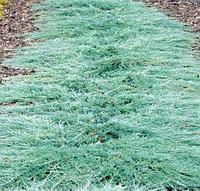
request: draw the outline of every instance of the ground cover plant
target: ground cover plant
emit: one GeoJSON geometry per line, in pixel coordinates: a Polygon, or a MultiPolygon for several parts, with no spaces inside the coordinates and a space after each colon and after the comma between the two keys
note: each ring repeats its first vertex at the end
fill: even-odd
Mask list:
{"type": "Polygon", "coordinates": [[[39,5],[35,6],[38,12],[38,26],[40,30],[27,36],[30,39],[43,39],[29,47],[18,50],[16,56],[6,61],[11,67],[33,68],[37,71],[34,75],[8,78],[5,84],[0,86],[0,190],[46,190],[97,190],[102,187],[111,189],[112,187],[121,190],[142,190],[142,188],[165,190],[200,190],[200,151],[199,146],[200,102],[199,95],[200,91],[199,80],[200,67],[199,62],[189,50],[195,38],[184,25],[171,19],[152,8],[147,8],[144,4],[136,2],[112,0],[46,0],[39,5]],[[92,187],[83,187],[89,182],[92,187]],[[104,187],[108,184],[113,186],[104,187]]]}

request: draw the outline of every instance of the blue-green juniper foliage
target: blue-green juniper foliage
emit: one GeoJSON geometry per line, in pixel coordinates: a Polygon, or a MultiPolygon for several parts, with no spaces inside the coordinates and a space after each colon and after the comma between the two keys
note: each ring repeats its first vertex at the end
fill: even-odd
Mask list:
{"type": "Polygon", "coordinates": [[[27,189],[34,184],[41,184],[44,190],[75,190],[83,186],[89,181],[98,188],[107,183],[126,186],[126,190],[131,190],[133,183],[163,190],[167,188],[177,188],[181,190],[200,187],[200,140],[199,136],[200,118],[200,80],[197,75],[200,71],[200,65],[198,61],[190,50],[195,37],[183,24],[172,20],[154,9],[147,7],[143,4],[124,0],[46,0],[39,5],[35,5],[38,14],[37,23],[40,30],[28,35],[28,39],[43,39],[31,46],[19,50],[14,58],[7,60],[7,64],[24,68],[36,68],[37,73],[30,76],[13,77],[7,80],[6,84],[0,86],[0,103],[16,103],[0,105],[0,186],[1,190],[27,189]]]}

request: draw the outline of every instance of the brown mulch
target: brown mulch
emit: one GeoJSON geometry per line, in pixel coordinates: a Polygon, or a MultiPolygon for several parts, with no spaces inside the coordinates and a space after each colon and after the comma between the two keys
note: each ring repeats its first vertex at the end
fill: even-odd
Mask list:
{"type": "Polygon", "coordinates": [[[193,30],[196,32],[200,32],[200,0],[140,0],[151,6],[153,6],[164,11],[169,15],[183,22],[188,25],[192,26],[193,30]]]}
{"type": "Polygon", "coordinates": [[[34,24],[35,13],[31,10],[31,6],[33,3],[37,3],[40,1],[38,0],[9,0],[7,5],[4,8],[4,17],[0,18],[0,83],[2,82],[2,78],[15,75],[27,75],[33,73],[33,70],[14,68],[9,67],[7,66],[3,66],[2,63],[3,59],[10,57],[13,55],[16,48],[28,45],[31,42],[29,42],[22,37],[23,34],[29,32],[33,31],[37,29],[34,24]]]}
{"type": "MultiPolygon", "coordinates": [[[[141,1],[146,3],[147,5],[158,8],[159,10],[163,11],[168,15],[184,23],[189,26],[191,26],[191,31],[200,33],[200,0],[135,0],[137,1],[141,1]]],[[[197,51],[199,54],[200,50],[200,40],[198,40],[197,40],[192,48],[192,49],[197,51]]],[[[200,37],[198,37],[199,39],[200,39],[200,37]]]]}
{"type": "Polygon", "coordinates": [[[23,69],[10,67],[4,65],[0,65],[0,76],[2,77],[6,77],[13,76],[21,74],[24,75],[28,75],[35,72],[36,71],[32,69],[32,70],[23,69]]]}

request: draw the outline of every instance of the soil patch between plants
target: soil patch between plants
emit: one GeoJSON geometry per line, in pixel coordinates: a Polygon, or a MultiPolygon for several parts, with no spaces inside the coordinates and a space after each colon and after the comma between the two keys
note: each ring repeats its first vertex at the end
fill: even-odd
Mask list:
{"type": "Polygon", "coordinates": [[[25,69],[15,68],[7,66],[1,65],[0,66],[0,83],[3,83],[3,78],[11,76],[22,75],[29,75],[36,72],[34,71],[36,70],[31,69],[33,70],[25,69]]]}

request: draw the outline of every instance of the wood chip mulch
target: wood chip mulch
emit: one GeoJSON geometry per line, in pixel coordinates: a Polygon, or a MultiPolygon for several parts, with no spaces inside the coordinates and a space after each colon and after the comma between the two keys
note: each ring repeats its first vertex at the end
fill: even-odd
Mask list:
{"type": "MultiPolygon", "coordinates": [[[[150,6],[156,7],[157,8],[165,12],[170,16],[174,18],[179,20],[179,21],[183,22],[187,25],[191,26],[193,31],[196,32],[200,32],[200,0],[138,0],[144,2],[150,6]]],[[[200,42],[196,43],[194,48],[199,51],[200,49],[200,42]]]]}
{"type": "Polygon", "coordinates": [[[26,75],[30,74],[34,72],[33,70],[14,68],[2,65],[2,62],[4,59],[12,56],[16,48],[19,47],[25,46],[29,44],[29,42],[22,37],[23,34],[29,32],[36,30],[37,30],[36,26],[34,24],[35,13],[31,10],[31,7],[33,3],[37,3],[40,1],[38,0],[9,0],[7,5],[4,8],[4,17],[0,18],[0,82],[1,84],[3,78],[10,76],[22,74],[20,75],[26,75]]]}
{"type": "Polygon", "coordinates": [[[180,20],[188,25],[192,26],[192,27],[196,32],[200,32],[200,0],[140,0],[151,6],[153,6],[165,11],[169,15],[180,20]]]}

